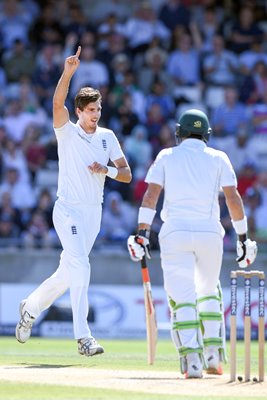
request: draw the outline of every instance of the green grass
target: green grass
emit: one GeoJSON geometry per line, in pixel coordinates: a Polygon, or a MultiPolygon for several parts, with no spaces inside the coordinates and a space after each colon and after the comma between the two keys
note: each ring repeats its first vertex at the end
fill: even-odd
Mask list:
{"type": "MultiPolygon", "coordinates": [[[[29,368],[33,367],[54,370],[71,367],[121,370],[164,371],[178,371],[178,365],[177,356],[172,344],[171,340],[159,340],[157,350],[156,363],[152,366],[147,365],[146,354],[146,341],[112,340],[100,340],[105,348],[105,355],[90,358],[82,357],[77,354],[77,348],[75,340],[33,338],[24,345],[19,344],[13,337],[0,337],[0,366],[4,365],[29,368]]],[[[21,399],[25,400],[32,399],[52,400],[75,399],[88,399],[113,400],[118,399],[133,400],[164,399],[168,400],[177,399],[219,400],[227,398],[223,396],[194,396],[166,395],[146,394],[137,392],[108,389],[41,384],[34,384],[18,383],[3,381],[0,375],[0,399],[13,400],[21,399]]],[[[237,347],[238,359],[237,357],[238,373],[243,375],[243,360],[244,346],[242,342],[238,342],[237,347]]],[[[251,354],[252,366],[252,376],[257,376],[257,342],[252,342],[251,354]]],[[[229,373],[229,365],[225,364],[224,372],[229,373]]],[[[242,396],[242,400],[247,398],[242,396]]]]}

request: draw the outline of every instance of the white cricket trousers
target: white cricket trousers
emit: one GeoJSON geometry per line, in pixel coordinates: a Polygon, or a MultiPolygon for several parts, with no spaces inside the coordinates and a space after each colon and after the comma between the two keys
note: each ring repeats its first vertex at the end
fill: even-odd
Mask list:
{"type": "Polygon", "coordinates": [[[88,288],[90,280],[91,269],[88,257],[100,229],[102,208],[102,205],[71,205],[60,200],[57,200],[54,207],[53,214],[53,222],[63,248],[60,257],[59,265],[55,273],[47,279],[35,290],[31,293],[27,299],[26,306],[27,311],[36,318],[69,288],[70,290],[70,297],[73,316],[73,326],[75,339],[91,336],[91,332],[89,328],[87,319],[89,310],[88,297],[88,288]]]}
{"type": "MultiPolygon", "coordinates": [[[[196,304],[196,299],[205,296],[218,295],[217,286],[219,278],[222,261],[223,249],[223,239],[221,233],[184,231],[175,230],[175,228],[172,224],[163,226],[159,235],[159,239],[161,254],[161,262],[163,271],[164,283],[164,287],[168,296],[178,304],[184,304],[185,306],[176,312],[177,321],[192,321],[197,318],[193,308],[186,307],[186,304],[196,304]]],[[[198,347],[197,332],[192,330],[187,331],[181,331],[181,337],[183,344],[189,347],[198,347]]],[[[206,328],[205,337],[217,337],[219,334],[219,329],[220,323],[206,323],[206,328]]],[[[219,301],[211,305],[212,309],[205,311],[210,311],[219,312],[219,301]]]]}

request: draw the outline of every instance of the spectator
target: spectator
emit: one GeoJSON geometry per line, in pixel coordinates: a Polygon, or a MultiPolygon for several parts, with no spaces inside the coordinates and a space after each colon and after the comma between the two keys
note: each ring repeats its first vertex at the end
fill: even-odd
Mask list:
{"type": "Polygon", "coordinates": [[[226,152],[237,174],[241,171],[246,163],[250,163],[258,167],[258,162],[253,144],[251,140],[251,135],[245,130],[241,129],[236,132],[236,134],[230,137],[226,142],[224,146],[222,141],[220,148],[221,150],[226,152]]]}
{"type": "MultiPolygon", "coordinates": [[[[121,55],[125,56],[129,62],[131,60],[132,56],[126,45],[126,40],[124,35],[116,33],[112,33],[106,37],[107,47],[98,51],[98,59],[106,65],[109,71],[110,75],[111,82],[110,83],[112,87],[116,81],[113,76],[114,72],[117,68],[116,67],[117,61],[120,60],[121,55]]],[[[131,67],[129,64],[127,68],[131,67]]]]}
{"type": "Polygon", "coordinates": [[[125,153],[130,165],[133,172],[134,179],[136,171],[144,171],[146,172],[152,161],[152,145],[148,141],[148,133],[146,128],[142,125],[136,125],[131,132],[130,136],[126,137],[124,144],[124,149],[125,153]]]}
{"type": "Polygon", "coordinates": [[[262,102],[264,97],[264,93],[266,93],[267,89],[267,62],[261,61],[257,61],[249,74],[244,78],[242,83],[240,86],[240,100],[244,103],[249,105],[253,105],[253,104],[262,102]]]}
{"type": "Polygon", "coordinates": [[[240,193],[241,196],[244,196],[247,190],[250,188],[255,186],[257,182],[258,176],[258,172],[256,166],[253,162],[248,161],[243,164],[243,165],[239,171],[237,178],[238,184],[238,189],[240,193]]]}
{"type": "Polygon", "coordinates": [[[146,112],[149,113],[149,111],[152,105],[157,104],[159,105],[162,111],[162,113],[165,119],[169,119],[174,117],[175,111],[176,110],[175,103],[172,96],[167,92],[167,89],[165,83],[159,79],[155,79],[150,89],[150,93],[147,95],[146,100],[146,112]]]}
{"type": "MultiPolygon", "coordinates": [[[[260,100],[250,108],[252,117],[253,128],[253,132],[254,136],[261,137],[263,136],[264,140],[266,140],[267,136],[267,90],[264,90],[262,94],[262,99],[260,100]]],[[[265,84],[267,83],[266,81],[265,84]]]]}
{"type": "Polygon", "coordinates": [[[41,105],[45,110],[47,114],[51,117],[52,113],[52,97],[55,87],[60,76],[60,71],[61,71],[56,51],[56,46],[53,44],[45,44],[37,55],[36,63],[35,68],[33,72],[33,84],[41,105]]]}
{"type": "Polygon", "coordinates": [[[25,137],[22,145],[27,162],[27,166],[29,171],[31,175],[31,182],[35,184],[35,178],[37,171],[41,168],[45,167],[46,161],[46,149],[44,144],[40,143],[40,129],[36,126],[29,126],[26,131],[25,137]]]}
{"type": "Polygon", "coordinates": [[[124,34],[124,29],[123,24],[119,22],[115,13],[111,13],[109,14],[108,14],[104,21],[100,24],[97,31],[98,35],[98,46],[100,50],[104,50],[109,48],[109,42],[108,38],[112,35],[118,35],[120,36],[124,34]]]}
{"type": "Polygon", "coordinates": [[[21,212],[26,210],[27,215],[35,205],[35,197],[34,192],[31,186],[26,182],[21,181],[20,178],[19,171],[13,167],[6,170],[2,184],[0,186],[0,197],[5,192],[9,193],[11,197],[13,207],[18,208],[21,212]]]}
{"type": "Polygon", "coordinates": [[[116,86],[117,85],[119,86],[124,83],[125,75],[130,68],[131,66],[131,61],[127,54],[123,53],[119,53],[113,56],[113,59],[111,56],[110,62],[111,68],[110,70],[112,87],[116,86]]]}
{"type": "Polygon", "coordinates": [[[48,140],[45,144],[46,164],[45,166],[54,170],[58,168],[58,158],[57,143],[55,135],[50,135],[48,140]]]}
{"type": "Polygon", "coordinates": [[[140,207],[143,197],[147,188],[147,183],[145,182],[145,178],[147,171],[145,171],[141,169],[137,170],[134,171],[134,177],[132,187],[132,196],[133,196],[132,200],[135,207],[140,207]]]}
{"type": "Polygon", "coordinates": [[[6,219],[11,221],[14,225],[16,233],[20,233],[21,229],[22,229],[21,216],[20,212],[17,208],[12,205],[12,201],[11,196],[9,192],[3,192],[1,197],[0,200],[0,219],[6,219]]]}
{"type": "Polygon", "coordinates": [[[169,94],[172,93],[172,89],[169,75],[165,69],[166,62],[168,54],[165,50],[157,46],[156,47],[150,48],[144,53],[144,63],[140,69],[138,75],[137,81],[138,85],[143,92],[147,95],[150,91],[152,84],[157,80],[164,82],[166,89],[169,94]]]}
{"type": "Polygon", "coordinates": [[[266,223],[267,217],[267,207],[262,202],[261,194],[257,189],[253,188],[249,188],[245,194],[244,200],[248,221],[248,226],[251,237],[255,240],[260,244],[267,244],[267,227],[266,223]]]}
{"type": "Polygon", "coordinates": [[[32,215],[30,220],[25,230],[22,234],[22,241],[23,245],[27,248],[51,248],[55,244],[57,236],[54,229],[49,227],[47,222],[44,216],[41,212],[35,211],[32,215]]]}
{"type": "Polygon", "coordinates": [[[135,227],[135,223],[137,215],[137,210],[132,206],[128,203],[124,201],[119,192],[113,191],[108,193],[104,204],[102,221],[100,233],[101,238],[107,241],[123,243],[131,233],[133,233],[135,227]]]}
{"type": "Polygon", "coordinates": [[[255,67],[256,63],[261,62],[264,64],[267,64],[267,55],[265,51],[264,52],[263,42],[258,40],[254,40],[251,44],[248,50],[246,50],[240,53],[239,58],[240,71],[242,75],[246,76],[245,77],[250,75],[253,71],[255,67]]]}
{"type": "Polygon", "coordinates": [[[0,85],[1,89],[0,98],[0,115],[4,114],[3,113],[2,109],[4,104],[4,95],[7,85],[7,78],[5,69],[0,66],[0,85]]]}
{"type": "Polygon", "coordinates": [[[149,1],[142,1],[138,7],[135,15],[130,17],[125,24],[124,31],[126,36],[128,40],[129,46],[131,50],[134,54],[143,54],[148,48],[150,43],[154,37],[159,37],[162,43],[168,44],[171,35],[169,30],[164,24],[164,23],[157,19],[156,13],[154,11],[149,1]]]}
{"type": "Polygon", "coordinates": [[[29,34],[31,42],[38,51],[46,45],[50,44],[54,44],[63,43],[63,39],[64,33],[62,27],[57,19],[54,6],[52,3],[48,2],[44,6],[39,16],[34,22],[31,27],[29,34]]]}
{"type": "Polygon", "coordinates": [[[129,136],[133,128],[139,123],[139,119],[137,114],[133,109],[133,103],[131,94],[126,91],[120,91],[122,88],[119,86],[114,88],[111,94],[111,106],[115,109],[114,115],[111,119],[110,122],[112,126],[116,127],[116,131],[124,137],[129,136]]]}
{"type": "Polygon", "coordinates": [[[3,56],[3,64],[8,82],[12,83],[13,82],[17,82],[21,80],[26,77],[31,78],[34,66],[35,59],[33,53],[25,44],[20,38],[16,38],[12,44],[12,46],[9,51],[6,52],[3,56]]]}
{"type": "Polygon", "coordinates": [[[131,107],[132,112],[136,114],[139,120],[139,121],[143,122],[145,118],[145,97],[142,91],[138,87],[136,82],[136,78],[133,69],[128,69],[123,75],[121,83],[114,86],[111,91],[112,105],[114,107],[120,106],[124,106],[124,99],[125,95],[129,95],[131,99],[131,105],[129,104],[127,105],[131,107]]]}
{"type": "Polygon", "coordinates": [[[254,149],[254,153],[257,158],[257,163],[260,169],[267,170],[267,91],[265,90],[262,95],[262,100],[254,104],[249,108],[251,115],[253,134],[251,140],[254,149]]]}
{"type": "Polygon", "coordinates": [[[151,105],[150,109],[148,110],[145,125],[148,131],[148,138],[151,143],[153,147],[153,157],[154,157],[156,149],[158,148],[160,142],[159,137],[160,132],[163,126],[167,123],[167,119],[165,118],[161,108],[159,104],[155,103],[156,104],[151,105]]]}
{"type": "Polygon", "coordinates": [[[184,5],[182,1],[180,0],[166,0],[168,1],[164,2],[159,11],[159,20],[163,22],[166,27],[171,31],[175,29],[177,25],[182,25],[186,27],[189,25],[190,21],[190,9],[184,5]]]}
{"type": "Polygon", "coordinates": [[[88,21],[80,5],[75,3],[71,3],[69,7],[69,12],[68,19],[64,25],[63,24],[63,28],[65,36],[69,35],[70,34],[75,34],[78,38],[82,36],[87,30],[89,30],[93,29],[92,25],[87,23],[89,22],[88,21]]]}
{"type": "Polygon", "coordinates": [[[213,128],[214,134],[212,139],[215,146],[217,147],[223,145],[228,142],[224,139],[226,138],[235,137],[239,131],[248,131],[249,127],[249,117],[247,109],[245,105],[238,101],[238,91],[237,87],[233,86],[228,86],[225,90],[225,98],[224,103],[213,109],[211,117],[211,123],[213,128]]]}
{"type": "Polygon", "coordinates": [[[15,224],[12,220],[12,219],[7,216],[0,216],[0,247],[3,248],[13,248],[17,246],[18,245],[19,231],[18,227],[15,224]]]}
{"type": "Polygon", "coordinates": [[[9,137],[14,141],[19,144],[21,144],[25,136],[26,130],[31,124],[35,124],[38,126],[43,126],[45,120],[41,119],[40,121],[40,115],[37,111],[35,112],[31,112],[23,110],[23,105],[21,99],[16,98],[9,99],[5,110],[5,114],[3,118],[3,123],[9,137]]]}
{"type": "MultiPolygon", "coordinates": [[[[265,207],[267,207],[267,170],[263,170],[259,172],[258,177],[257,183],[256,187],[260,193],[261,197],[262,205],[265,207]]],[[[266,220],[265,221],[266,223],[266,220]]]]}
{"type": "Polygon", "coordinates": [[[201,86],[200,71],[200,62],[199,51],[193,46],[191,37],[188,33],[183,33],[179,38],[176,44],[176,49],[170,52],[167,61],[167,71],[170,76],[174,91],[176,87],[181,85],[186,86],[194,86],[198,87],[201,86]],[[190,65],[190,68],[187,67],[190,65]]]}
{"type": "Polygon", "coordinates": [[[40,104],[39,99],[32,83],[28,78],[24,78],[20,83],[18,89],[18,96],[21,102],[21,106],[23,111],[30,114],[34,116],[34,121],[26,127],[26,131],[30,128],[35,127],[39,129],[44,133],[51,124],[49,117],[46,112],[46,111],[40,104]]]}
{"type": "Polygon", "coordinates": [[[221,86],[225,86],[236,83],[236,75],[238,71],[238,59],[234,53],[230,51],[225,48],[225,40],[222,35],[216,34],[213,39],[213,51],[204,58],[203,63],[203,72],[204,80],[207,85],[221,86]]]}
{"type": "Polygon", "coordinates": [[[16,169],[19,171],[20,181],[23,183],[29,183],[30,179],[27,163],[25,156],[20,145],[19,145],[11,139],[7,138],[3,146],[3,162],[4,170],[12,169],[16,169]]]}
{"type": "Polygon", "coordinates": [[[159,133],[159,141],[160,149],[168,148],[171,147],[175,146],[175,135],[174,133],[176,128],[174,125],[172,128],[171,123],[167,123],[162,126],[159,133]]]}
{"type": "Polygon", "coordinates": [[[39,193],[39,195],[37,201],[36,206],[33,210],[33,212],[41,213],[43,216],[47,224],[49,229],[53,229],[53,222],[52,218],[54,201],[55,199],[53,198],[51,193],[49,189],[45,188],[39,193]]]}
{"type": "Polygon", "coordinates": [[[218,15],[216,12],[216,7],[212,5],[210,6],[206,6],[202,7],[203,13],[203,20],[198,20],[200,19],[195,20],[193,19],[190,23],[190,28],[191,34],[195,36],[195,41],[198,42],[198,47],[201,51],[202,55],[206,55],[212,53],[214,48],[214,38],[219,31],[219,24],[220,26],[218,15]]]}
{"type": "Polygon", "coordinates": [[[96,26],[97,26],[106,19],[107,16],[111,14],[115,14],[119,22],[124,22],[130,18],[132,14],[134,2],[125,2],[125,0],[98,0],[97,2],[94,0],[90,0],[86,3],[84,3],[84,12],[90,22],[96,26]]]}
{"type": "Polygon", "coordinates": [[[26,9],[18,0],[4,0],[2,6],[0,13],[0,33],[2,37],[2,45],[5,50],[10,49],[15,39],[19,39],[28,45],[28,35],[30,26],[32,22],[32,16],[30,10],[26,9]]]}
{"type": "Polygon", "coordinates": [[[102,127],[111,128],[111,121],[112,117],[115,113],[115,111],[112,106],[110,98],[110,93],[108,85],[104,85],[99,88],[99,89],[102,99],[102,109],[100,122],[102,127]]]}
{"type": "Polygon", "coordinates": [[[168,148],[172,146],[175,146],[176,142],[175,136],[174,131],[175,133],[175,127],[176,126],[172,127],[171,121],[165,121],[161,126],[158,133],[158,137],[151,140],[153,147],[153,157],[151,158],[155,159],[155,158],[159,151],[160,151],[165,148],[168,148]]]}
{"type": "MultiPolygon", "coordinates": [[[[216,18],[217,22],[217,26],[220,27],[224,23],[228,16],[226,12],[226,8],[224,7],[223,2],[222,2],[215,0],[204,0],[200,1],[195,1],[191,2],[190,6],[191,16],[191,21],[196,22],[201,26],[205,24],[205,14],[207,9],[209,9],[213,8],[215,11],[216,18]]],[[[229,11],[230,6],[228,3],[228,9],[229,11]]]]}
{"type": "Polygon", "coordinates": [[[240,8],[237,20],[233,26],[231,30],[230,38],[229,42],[231,48],[235,53],[239,54],[249,49],[252,43],[256,41],[263,41],[264,37],[263,31],[259,27],[256,21],[254,12],[253,7],[244,5],[240,8]]]}

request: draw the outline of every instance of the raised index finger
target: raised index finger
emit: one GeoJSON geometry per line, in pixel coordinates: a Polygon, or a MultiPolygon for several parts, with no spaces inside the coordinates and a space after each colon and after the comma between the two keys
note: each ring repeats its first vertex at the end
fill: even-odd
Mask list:
{"type": "Polygon", "coordinates": [[[78,46],[77,52],[76,53],[76,57],[79,57],[81,52],[81,46],[78,46]]]}

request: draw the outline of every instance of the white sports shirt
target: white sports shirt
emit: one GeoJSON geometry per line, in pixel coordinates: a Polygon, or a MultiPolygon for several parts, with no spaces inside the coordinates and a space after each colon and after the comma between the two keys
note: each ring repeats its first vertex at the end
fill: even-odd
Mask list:
{"type": "Polygon", "coordinates": [[[91,173],[87,167],[96,161],[106,166],[109,160],[116,160],[124,156],[120,145],[113,131],[104,128],[98,127],[94,134],[86,134],[84,130],[80,127],[79,122],[75,124],[70,121],[60,128],[54,128],[58,144],[59,167],[58,186],[57,196],[60,199],[70,203],[79,203],[91,205],[100,205],[103,201],[103,191],[106,174],[91,173]]]}
{"type": "Polygon", "coordinates": [[[164,187],[164,202],[161,217],[163,221],[172,220],[177,220],[181,229],[190,230],[206,231],[210,229],[212,231],[223,233],[220,222],[220,211],[218,199],[219,191],[225,186],[236,186],[237,182],[235,173],[228,157],[224,152],[216,150],[207,146],[203,141],[196,139],[186,139],[178,146],[162,150],[158,155],[155,161],[150,168],[145,179],[146,183],[154,183],[164,187]]]}

